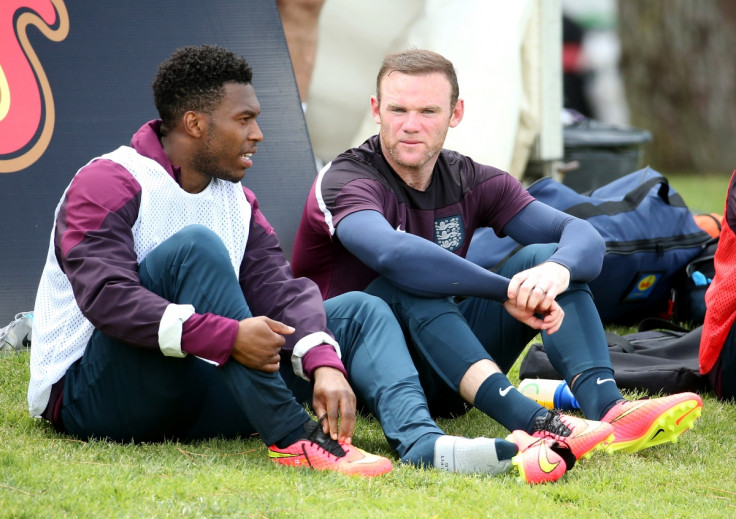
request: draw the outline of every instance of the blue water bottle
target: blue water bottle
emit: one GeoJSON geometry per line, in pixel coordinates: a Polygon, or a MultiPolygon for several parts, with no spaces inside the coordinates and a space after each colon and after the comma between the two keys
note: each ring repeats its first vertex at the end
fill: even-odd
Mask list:
{"type": "Polygon", "coordinates": [[[576,409],[580,409],[580,405],[574,396],[564,380],[534,379],[525,379],[520,382],[518,389],[521,393],[537,402],[547,408],[567,411],[576,409]]]}

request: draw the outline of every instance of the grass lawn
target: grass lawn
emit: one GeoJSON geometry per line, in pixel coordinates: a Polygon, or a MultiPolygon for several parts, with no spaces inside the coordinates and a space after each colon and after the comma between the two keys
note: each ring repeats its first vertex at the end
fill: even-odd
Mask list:
{"type": "Polygon", "coordinates": [[[726,191],[730,178],[731,172],[717,173],[698,175],[671,175],[667,176],[670,184],[684,199],[693,212],[698,213],[706,213],[715,212],[719,214],[723,213],[726,191]]]}
{"type": "MultiPolygon", "coordinates": [[[[28,351],[0,358],[0,517],[56,518],[61,517],[339,517],[343,518],[382,517],[606,517],[736,517],[736,483],[734,479],[736,405],[719,402],[710,394],[705,394],[702,419],[675,444],[668,444],[633,454],[599,454],[580,462],[556,484],[532,486],[517,481],[513,473],[493,477],[457,475],[396,465],[395,470],[382,478],[364,479],[274,466],[266,457],[266,447],[256,438],[239,441],[214,440],[189,444],[118,444],[102,441],[84,442],[56,434],[47,424],[29,418],[25,396],[28,380],[28,351]]],[[[695,211],[721,213],[729,174],[696,177],[674,176],[669,180],[695,211]]],[[[439,422],[449,434],[505,436],[503,428],[475,409],[461,418],[439,422]]],[[[359,418],[355,444],[395,459],[375,419],[359,418]]],[[[511,373],[512,380],[518,381],[518,363],[511,373]]]]}

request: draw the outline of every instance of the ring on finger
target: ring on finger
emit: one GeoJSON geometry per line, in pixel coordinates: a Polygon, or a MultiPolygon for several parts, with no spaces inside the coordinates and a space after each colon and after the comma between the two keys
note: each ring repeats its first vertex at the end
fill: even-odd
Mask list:
{"type": "Polygon", "coordinates": [[[547,290],[539,286],[535,286],[534,289],[538,289],[543,295],[546,295],[547,291],[547,290]]]}

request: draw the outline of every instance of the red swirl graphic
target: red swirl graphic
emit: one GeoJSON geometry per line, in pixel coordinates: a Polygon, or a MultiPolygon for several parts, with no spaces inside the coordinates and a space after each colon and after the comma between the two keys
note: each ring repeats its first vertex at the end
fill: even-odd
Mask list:
{"type": "Polygon", "coordinates": [[[42,66],[29,41],[27,31],[28,25],[33,25],[48,39],[57,42],[66,38],[69,30],[69,17],[63,0],[1,0],[0,5],[0,173],[7,173],[21,170],[33,164],[45,151],[51,139],[55,119],[54,104],[50,85],[42,66]],[[19,152],[29,146],[28,150],[17,156],[19,152]]]}

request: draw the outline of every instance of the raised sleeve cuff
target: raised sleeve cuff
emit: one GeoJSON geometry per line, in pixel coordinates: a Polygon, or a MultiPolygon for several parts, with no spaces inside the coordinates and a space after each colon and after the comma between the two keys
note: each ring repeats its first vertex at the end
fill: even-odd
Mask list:
{"type": "Polygon", "coordinates": [[[196,312],[192,305],[185,305],[169,304],[164,312],[159,325],[158,336],[160,349],[165,356],[184,358],[188,353],[182,351],[182,331],[184,322],[196,312]]]}
{"type": "MultiPolygon", "coordinates": [[[[328,345],[333,348],[338,361],[341,357],[341,353],[339,345],[331,336],[323,332],[316,332],[308,335],[299,340],[294,347],[291,358],[292,366],[296,375],[308,381],[310,380],[308,374],[314,369],[322,365],[329,365],[335,367],[331,361],[329,364],[319,364],[312,362],[309,370],[306,370],[303,361],[308,352],[317,346],[328,345]]],[[[344,367],[340,370],[344,372],[344,367]]]]}

